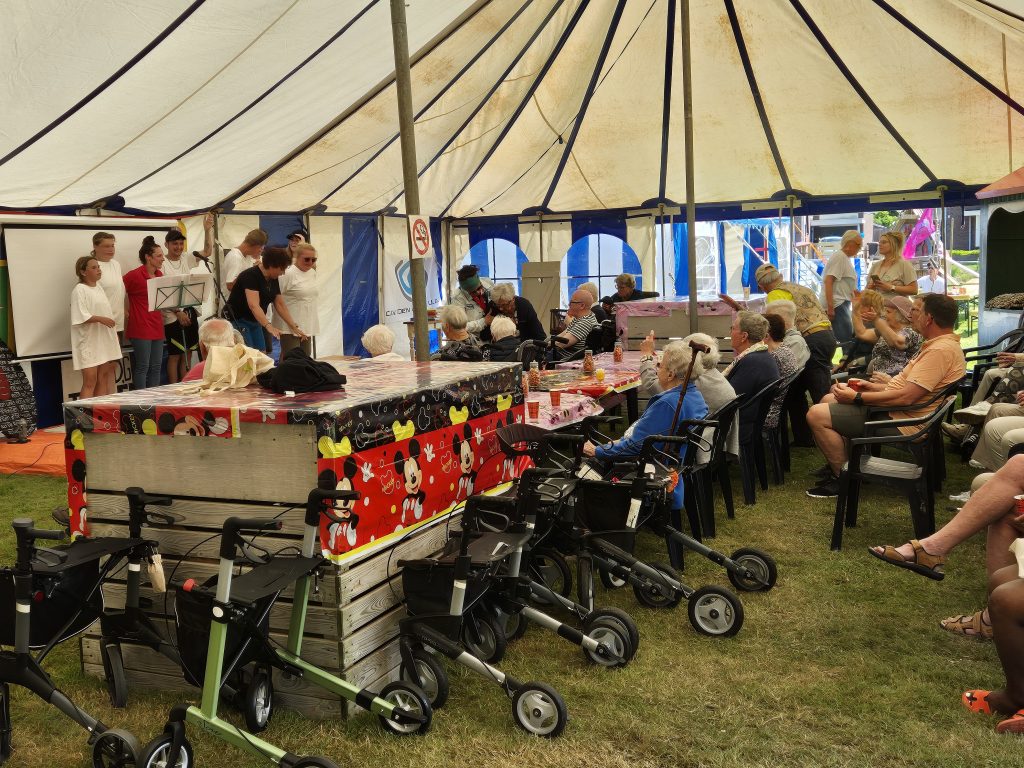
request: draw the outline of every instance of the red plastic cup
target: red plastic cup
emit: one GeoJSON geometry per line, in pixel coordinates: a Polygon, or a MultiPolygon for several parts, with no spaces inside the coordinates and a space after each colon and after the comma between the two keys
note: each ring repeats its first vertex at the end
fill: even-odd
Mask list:
{"type": "Polygon", "coordinates": [[[1024,495],[1015,495],[1014,498],[1016,505],[1016,510],[1018,515],[1024,515],[1024,495]]]}
{"type": "Polygon", "coordinates": [[[860,390],[865,380],[859,379],[852,379],[847,382],[850,388],[856,391],[860,390]]]}
{"type": "Polygon", "coordinates": [[[561,392],[557,390],[551,390],[549,393],[550,398],[550,402],[553,407],[557,407],[560,406],[560,400],[561,392]]]}
{"type": "Polygon", "coordinates": [[[528,400],[526,404],[529,419],[536,421],[539,417],[539,401],[535,400],[528,400]]]}

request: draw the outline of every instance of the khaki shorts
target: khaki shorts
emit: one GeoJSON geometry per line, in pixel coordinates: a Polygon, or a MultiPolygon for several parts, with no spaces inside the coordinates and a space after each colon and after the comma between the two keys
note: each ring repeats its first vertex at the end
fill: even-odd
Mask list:
{"type": "MultiPolygon", "coordinates": [[[[832,429],[844,437],[853,438],[864,436],[864,425],[867,420],[868,406],[854,404],[832,403],[829,405],[832,429]]],[[[890,416],[884,412],[872,416],[872,421],[890,420],[890,416]]],[[[899,431],[895,428],[888,428],[883,430],[879,430],[877,434],[895,434],[899,431]]]]}

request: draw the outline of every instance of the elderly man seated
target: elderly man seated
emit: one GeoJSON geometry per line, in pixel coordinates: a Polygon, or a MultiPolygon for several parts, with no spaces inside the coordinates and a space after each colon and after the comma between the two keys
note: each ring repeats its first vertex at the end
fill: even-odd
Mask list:
{"type": "Polygon", "coordinates": [[[556,361],[566,359],[585,349],[586,340],[589,334],[597,328],[597,321],[591,309],[591,296],[589,292],[577,289],[571,296],[566,318],[568,323],[567,328],[557,336],[553,337],[554,346],[552,358],[556,361]]]}
{"type": "Polygon", "coordinates": [[[483,329],[480,335],[484,341],[491,335],[488,330],[496,317],[503,316],[510,318],[515,325],[519,338],[523,340],[529,339],[543,341],[547,336],[535,310],[531,303],[523,297],[515,295],[515,290],[512,283],[499,283],[493,287],[490,294],[491,300],[491,306],[484,318],[487,328],[483,329]]]}
{"type": "MultiPolygon", "coordinates": [[[[835,498],[838,494],[838,476],[847,458],[846,438],[862,436],[869,407],[905,406],[906,410],[889,412],[888,418],[895,420],[925,416],[926,412],[912,407],[929,399],[938,391],[960,380],[965,374],[965,361],[959,338],[953,331],[957,316],[955,300],[939,294],[929,294],[914,299],[914,327],[925,339],[920,351],[898,375],[883,383],[863,382],[855,389],[844,383],[836,383],[823,402],[811,407],[807,418],[817,444],[828,464],[819,471],[821,481],[806,493],[814,498],[835,498]]],[[[898,427],[905,434],[912,434],[919,430],[917,426],[898,427]]],[[[871,418],[877,420],[887,418],[880,414],[871,418]]]]}
{"type": "Polygon", "coordinates": [[[462,307],[454,304],[449,304],[441,309],[439,316],[442,326],[442,332],[446,340],[443,346],[430,357],[431,361],[456,361],[469,362],[483,360],[483,355],[478,340],[467,329],[467,318],[466,313],[462,307]]]}
{"type": "MultiPolygon", "coordinates": [[[[747,401],[769,384],[777,380],[780,376],[778,365],[764,340],[768,334],[770,324],[763,316],[747,311],[740,311],[734,316],[730,334],[735,357],[723,373],[737,394],[745,395],[747,401]]],[[[740,443],[747,442],[753,436],[755,408],[740,411],[740,443]]]]}
{"type": "Polygon", "coordinates": [[[392,351],[395,340],[395,336],[392,330],[383,324],[377,324],[367,329],[361,337],[361,343],[374,361],[405,360],[401,355],[392,351]]]}
{"type": "Polygon", "coordinates": [[[522,339],[516,335],[516,326],[510,317],[500,316],[495,318],[490,325],[491,340],[483,345],[483,359],[487,361],[502,362],[515,361],[522,339]]]}
{"type": "Polygon", "coordinates": [[[190,369],[182,379],[182,383],[202,380],[206,361],[211,347],[232,347],[238,344],[244,344],[241,334],[233,328],[230,322],[221,318],[212,318],[203,322],[198,331],[199,347],[202,361],[190,369]]]}

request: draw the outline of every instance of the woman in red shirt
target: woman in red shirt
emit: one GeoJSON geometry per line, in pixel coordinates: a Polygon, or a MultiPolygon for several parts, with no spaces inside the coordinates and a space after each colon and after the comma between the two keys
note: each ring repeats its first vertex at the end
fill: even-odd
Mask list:
{"type": "Polygon", "coordinates": [[[164,328],[161,311],[149,311],[147,282],[154,277],[162,276],[160,269],[164,260],[163,251],[152,236],[146,236],[139,252],[141,266],[124,274],[123,279],[129,304],[124,333],[132,345],[134,357],[132,390],[156,386],[160,384],[164,342],[164,328]]]}

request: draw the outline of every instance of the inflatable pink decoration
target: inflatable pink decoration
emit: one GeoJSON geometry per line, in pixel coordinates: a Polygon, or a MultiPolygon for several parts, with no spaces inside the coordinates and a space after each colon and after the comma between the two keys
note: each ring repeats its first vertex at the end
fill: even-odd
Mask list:
{"type": "Polygon", "coordinates": [[[914,257],[919,244],[931,238],[935,231],[934,216],[934,209],[925,209],[907,238],[903,252],[904,259],[910,259],[914,257]]]}

